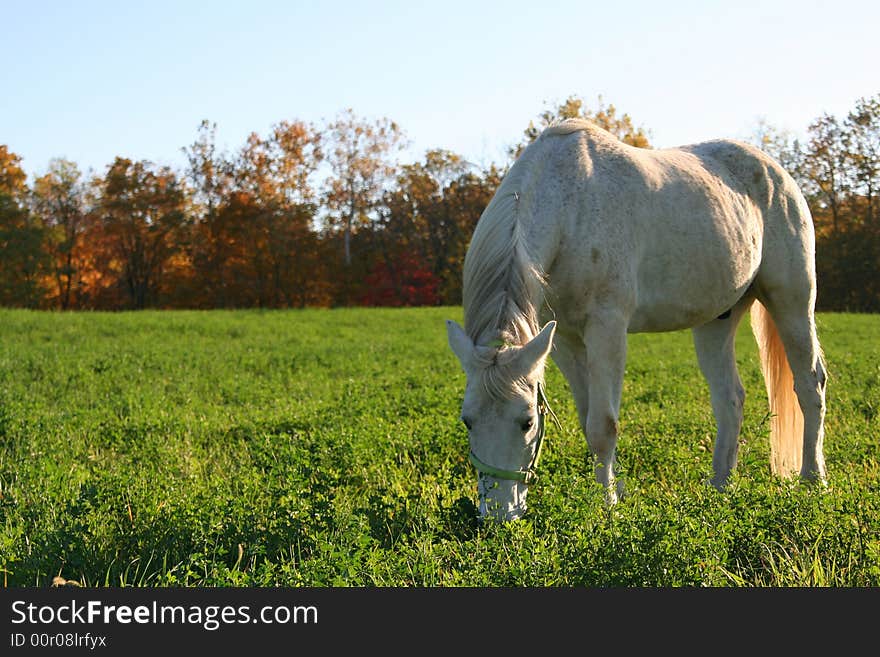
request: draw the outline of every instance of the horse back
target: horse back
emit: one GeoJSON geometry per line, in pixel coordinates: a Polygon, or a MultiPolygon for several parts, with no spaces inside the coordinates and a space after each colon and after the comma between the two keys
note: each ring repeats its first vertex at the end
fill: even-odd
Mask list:
{"type": "MultiPolygon", "coordinates": [[[[570,205],[578,212],[565,222],[550,279],[563,299],[582,299],[584,317],[600,306],[614,305],[630,316],[630,329],[635,332],[679,329],[704,322],[730,309],[751,285],[762,256],[763,213],[772,198],[772,162],[743,143],[728,141],[714,141],[675,149],[651,150],[629,147],[592,130],[570,138],[580,142],[578,166],[568,165],[577,172],[570,183],[581,192],[580,202],[570,205]]],[[[545,201],[552,184],[546,180],[541,187],[545,201]]],[[[560,146],[557,153],[574,163],[573,157],[560,146]]],[[[548,216],[543,223],[554,221],[548,216]]]]}
{"type": "MultiPolygon", "coordinates": [[[[815,238],[812,217],[807,201],[793,177],[776,161],[758,148],[746,143],[731,140],[707,142],[690,147],[691,151],[709,162],[719,163],[739,181],[749,198],[760,210],[763,230],[763,249],[762,270],[781,269],[784,264],[810,274],[814,269],[814,258],[815,238]]],[[[787,271],[779,275],[783,278],[790,276],[795,272],[787,271]]]]}
{"type": "Polygon", "coordinates": [[[780,165],[761,150],[747,143],[734,140],[714,140],[680,148],[680,150],[696,155],[707,169],[717,171],[720,165],[740,185],[742,189],[756,205],[765,210],[772,206],[774,191],[782,187],[789,177],[780,165]]]}
{"type": "Polygon", "coordinates": [[[630,147],[592,126],[579,130],[577,124],[568,124],[543,136],[526,165],[530,173],[522,177],[523,207],[530,209],[532,244],[554,292],[557,310],[566,306],[574,323],[603,307],[614,306],[629,316],[632,332],[674,330],[708,321],[730,309],[750,288],[762,268],[780,269],[775,260],[802,261],[791,252],[808,255],[812,228],[808,208],[792,178],[774,160],[755,147],[735,140],[716,140],[676,148],[653,150],[630,147]]]}

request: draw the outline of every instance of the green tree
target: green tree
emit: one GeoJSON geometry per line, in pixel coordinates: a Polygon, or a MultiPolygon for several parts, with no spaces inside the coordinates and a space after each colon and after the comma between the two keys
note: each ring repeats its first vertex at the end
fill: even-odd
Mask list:
{"type": "Polygon", "coordinates": [[[28,193],[25,173],[20,165],[21,157],[9,150],[7,145],[0,145],[0,305],[36,307],[40,304],[44,291],[41,284],[41,277],[45,269],[45,258],[43,250],[44,232],[27,207],[28,193]]]}

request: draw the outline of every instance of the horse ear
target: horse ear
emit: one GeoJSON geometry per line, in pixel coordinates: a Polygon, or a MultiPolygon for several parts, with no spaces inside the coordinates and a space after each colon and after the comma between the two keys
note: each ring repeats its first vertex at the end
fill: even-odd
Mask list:
{"type": "Polygon", "coordinates": [[[528,378],[536,370],[543,367],[551,349],[557,321],[549,321],[537,335],[519,350],[515,357],[513,366],[521,376],[528,378]]]}
{"type": "Polygon", "coordinates": [[[446,320],[449,346],[456,355],[462,366],[462,368],[466,370],[473,357],[474,347],[473,343],[464,330],[459,324],[452,320],[446,320]]]}

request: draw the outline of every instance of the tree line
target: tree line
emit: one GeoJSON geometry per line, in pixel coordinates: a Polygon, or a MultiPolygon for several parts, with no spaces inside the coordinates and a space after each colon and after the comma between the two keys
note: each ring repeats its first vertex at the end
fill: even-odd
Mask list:
{"type": "Polygon", "coordinates": [[[816,259],[818,286],[818,307],[823,310],[873,312],[880,311],[880,95],[858,99],[845,117],[838,117],[824,112],[809,125],[805,140],[762,122],[755,131],[755,142],[779,161],[794,177],[807,197],[816,230],[816,259]]]}
{"type": "MultiPolygon", "coordinates": [[[[0,144],[0,305],[35,308],[112,310],[154,308],[280,308],[315,306],[460,304],[462,263],[474,226],[502,178],[522,149],[555,119],[588,117],[631,145],[650,149],[649,132],[600,98],[595,109],[575,95],[556,106],[550,106],[524,129],[520,142],[510,146],[508,161],[479,168],[448,149],[427,150],[420,162],[400,163],[399,154],[407,142],[402,128],[390,119],[367,120],[348,110],[319,126],[296,120],[277,123],[264,135],[252,133],[234,153],[218,149],[215,124],[203,120],[192,143],[182,148],[186,163],[180,170],[117,156],[102,174],[83,175],[75,162],[57,158],[29,184],[17,154],[0,144]]],[[[877,266],[880,259],[880,97],[859,100],[846,118],[823,115],[810,125],[806,142],[761,122],[752,140],[779,159],[797,179],[808,197],[816,226],[820,309],[874,311],[880,308],[877,266]]]]}

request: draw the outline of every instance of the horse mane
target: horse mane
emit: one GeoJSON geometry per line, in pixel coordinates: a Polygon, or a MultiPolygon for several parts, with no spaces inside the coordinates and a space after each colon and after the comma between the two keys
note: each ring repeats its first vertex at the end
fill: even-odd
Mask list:
{"type": "Polygon", "coordinates": [[[463,271],[463,298],[465,330],[475,345],[475,353],[482,372],[484,386],[493,396],[506,395],[518,389],[527,390],[529,385],[522,380],[513,380],[507,365],[518,347],[524,345],[539,332],[538,305],[543,298],[545,278],[540,266],[529,251],[520,222],[521,186],[533,149],[527,148],[507,174],[477,223],[465,259],[463,271]]]}

